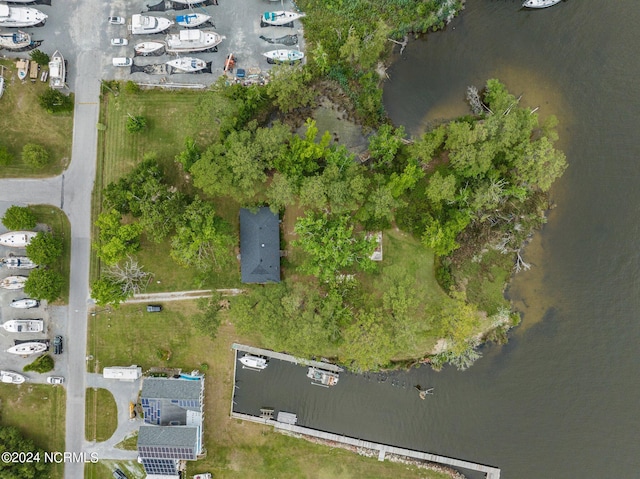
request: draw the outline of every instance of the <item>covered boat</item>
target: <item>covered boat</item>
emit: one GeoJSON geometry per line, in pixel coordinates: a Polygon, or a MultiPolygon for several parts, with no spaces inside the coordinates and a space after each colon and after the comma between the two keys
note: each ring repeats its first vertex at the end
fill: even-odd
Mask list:
{"type": "Polygon", "coordinates": [[[166,18],[147,15],[135,14],[132,16],[131,33],[135,35],[144,34],[151,34],[160,33],[166,30],[172,26],[174,22],[166,18]]]}
{"type": "Polygon", "coordinates": [[[163,55],[165,47],[165,42],[149,41],[137,43],[134,47],[134,51],[136,55],[143,56],[152,56],[163,55]]]}
{"type": "Polygon", "coordinates": [[[63,57],[60,52],[56,50],[52,56],[49,65],[49,84],[52,89],[60,89],[65,87],[66,73],[66,68],[65,61],[63,57]]]}
{"type": "Polygon", "coordinates": [[[34,308],[39,306],[39,301],[35,299],[27,298],[20,299],[14,299],[8,306],[18,309],[27,309],[34,308]]]}
{"type": "Polygon", "coordinates": [[[308,370],[307,377],[320,384],[327,387],[337,385],[339,377],[338,373],[328,371],[320,369],[313,367],[309,367],[308,370]]]}
{"type": "Polygon", "coordinates": [[[12,371],[0,370],[0,382],[7,384],[20,384],[25,382],[26,378],[22,375],[18,373],[12,371]]]}
{"type": "Polygon", "coordinates": [[[554,5],[560,2],[562,0],[526,0],[523,4],[522,6],[528,8],[546,8],[554,5]]]}
{"type": "Polygon", "coordinates": [[[28,7],[14,7],[0,2],[0,26],[9,27],[22,27],[39,26],[44,25],[48,16],[39,10],[28,7]]]}
{"type": "Polygon", "coordinates": [[[48,346],[44,343],[34,341],[30,341],[17,344],[6,351],[11,354],[24,355],[28,355],[35,354],[43,352],[47,350],[48,346]]]}
{"type": "Polygon", "coordinates": [[[25,283],[28,277],[25,276],[10,276],[0,280],[0,288],[11,290],[15,290],[24,288],[25,283]]]}
{"type": "Polygon", "coordinates": [[[167,47],[166,49],[168,53],[178,53],[199,52],[208,50],[212,50],[222,41],[222,37],[217,32],[210,30],[181,30],[176,34],[171,34],[167,35],[166,40],[167,47]]]}
{"type": "Polygon", "coordinates": [[[17,32],[9,33],[10,32],[0,33],[0,49],[4,49],[17,51],[29,49],[36,42],[32,42],[30,34],[22,31],[17,32]]]}
{"type": "MultiPolygon", "coordinates": [[[[29,70],[29,65],[30,61],[25,59],[19,59],[16,63],[17,72],[19,80],[24,80],[26,77],[29,70]]],[[[0,244],[4,244],[2,242],[2,236],[4,235],[0,235],[0,244]]]]}
{"type": "Polygon", "coordinates": [[[10,320],[1,325],[6,331],[14,333],[33,333],[42,332],[44,329],[44,321],[41,319],[17,319],[13,320],[10,320]]]}
{"type": "Polygon", "coordinates": [[[39,266],[26,256],[8,256],[10,257],[0,258],[0,265],[4,266],[10,269],[33,269],[39,266]]]}
{"type": "Polygon", "coordinates": [[[193,73],[202,70],[206,68],[206,61],[197,58],[191,57],[182,57],[177,59],[166,62],[166,64],[177,70],[188,73],[193,73]]]}
{"type": "Polygon", "coordinates": [[[305,16],[303,13],[294,12],[288,11],[273,11],[271,12],[266,12],[262,15],[261,20],[261,26],[265,26],[269,25],[274,26],[292,25],[293,21],[297,20],[305,16]]]}
{"type": "Polygon", "coordinates": [[[252,369],[257,369],[261,370],[266,368],[268,365],[268,361],[264,358],[247,354],[242,357],[238,360],[246,367],[252,369]]]}
{"type": "Polygon", "coordinates": [[[270,63],[281,62],[293,62],[302,60],[305,54],[297,50],[278,49],[270,51],[263,54],[267,59],[270,63]]]}
{"type": "MultiPolygon", "coordinates": [[[[24,247],[30,243],[32,239],[36,236],[37,232],[25,231],[13,231],[15,232],[10,232],[0,235],[0,245],[4,246],[15,247],[24,247]]],[[[28,69],[28,60],[27,62],[27,71],[28,69]]],[[[26,76],[26,69],[25,74],[26,76]]]]}
{"type": "Polygon", "coordinates": [[[209,21],[212,17],[208,15],[200,13],[191,13],[193,14],[180,15],[176,16],[176,25],[187,28],[193,28],[201,25],[209,21]]]}

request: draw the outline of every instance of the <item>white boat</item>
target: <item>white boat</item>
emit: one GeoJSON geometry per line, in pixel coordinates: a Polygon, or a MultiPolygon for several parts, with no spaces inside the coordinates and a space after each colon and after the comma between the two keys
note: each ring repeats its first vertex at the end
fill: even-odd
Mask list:
{"type": "Polygon", "coordinates": [[[25,276],[10,276],[0,280],[0,288],[11,290],[15,290],[24,288],[25,283],[28,277],[25,276]]]}
{"type": "Polygon", "coordinates": [[[166,62],[166,64],[181,72],[190,73],[194,73],[203,70],[207,67],[206,61],[197,58],[191,57],[182,57],[177,59],[166,62]]]}
{"type": "Polygon", "coordinates": [[[309,367],[308,370],[307,377],[327,387],[337,385],[339,377],[338,373],[328,371],[320,369],[313,367],[309,367]]]}
{"type": "Polygon", "coordinates": [[[21,31],[16,32],[0,33],[0,49],[16,50],[16,51],[29,48],[33,43],[31,37],[28,33],[21,31]]]}
{"type": "MultiPolygon", "coordinates": [[[[10,232],[0,235],[0,245],[4,246],[15,247],[20,247],[22,248],[29,244],[31,241],[37,234],[36,232],[26,231],[13,231],[15,232],[10,232]]],[[[26,69],[28,71],[28,65],[26,69]]]]}
{"type": "Polygon", "coordinates": [[[24,298],[20,299],[14,299],[8,306],[18,309],[27,309],[34,308],[39,306],[39,301],[34,299],[28,298],[24,298]]]}
{"type": "Polygon", "coordinates": [[[562,0],[526,0],[523,4],[522,6],[528,8],[546,8],[554,5],[560,2],[562,0]]]}
{"type": "Polygon", "coordinates": [[[200,13],[191,13],[193,14],[180,15],[176,16],[176,21],[175,23],[179,26],[187,28],[193,28],[201,25],[209,21],[212,17],[208,15],[200,13]]]}
{"type": "Polygon", "coordinates": [[[43,352],[47,350],[47,345],[43,343],[32,341],[28,342],[22,343],[16,345],[12,347],[7,350],[8,353],[26,356],[27,355],[35,354],[43,352]]]}
{"type": "Polygon", "coordinates": [[[10,320],[1,325],[6,331],[14,333],[33,333],[42,332],[44,329],[44,321],[41,319],[17,319],[13,320],[10,320]]]}
{"type": "Polygon", "coordinates": [[[60,89],[65,87],[66,73],[66,68],[65,61],[63,57],[60,52],[56,50],[52,56],[49,65],[49,80],[50,88],[55,89],[60,89]]]}
{"type": "Polygon", "coordinates": [[[261,25],[266,24],[266,25],[279,26],[287,25],[305,16],[305,14],[296,12],[286,11],[273,11],[271,12],[266,12],[262,15],[261,20],[261,25]]]}
{"type": "Polygon", "coordinates": [[[261,370],[266,368],[268,365],[268,361],[264,358],[247,354],[240,358],[239,361],[246,367],[252,369],[257,369],[261,370]]]}
{"type": "Polygon", "coordinates": [[[304,53],[297,50],[278,49],[270,51],[263,54],[267,59],[270,63],[279,62],[293,62],[301,60],[304,58],[304,53]]]}
{"type": "Polygon", "coordinates": [[[165,42],[147,41],[138,43],[134,46],[134,50],[136,55],[144,56],[157,55],[164,53],[165,42]]]}
{"type": "Polygon", "coordinates": [[[0,382],[7,384],[19,384],[24,383],[26,379],[25,376],[15,372],[2,370],[0,373],[0,382]]]}
{"type": "Polygon", "coordinates": [[[166,18],[139,14],[132,15],[131,29],[131,33],[135,35],[144,34],[151,34],[163,32],[172,26],[174,22],[166,18]]]}
{"type": "Polygon", "coordinates": [[[27,27],[44,25],[48,16],[39,10],[28,7],[16,7],[10,6],[5,3],[0,3],[0,26],[9,27],[27,27]]]}
{"type": "Polygon", "coordinates": [[[0,98],[1,98],[4,92],[5,82],[3,77],[0,77],[0,98]]]}
{"type": "MultiPolygon", "coordinates": [[[[26,77],[29,70],[29,65],[30,61],[26,59],[20,59],[16,61],[16,65],[18,77],[20,80],[24,80],[26,77]]],[[[2,237],[0,234],[0,244],[2,244],[2,237]]]]}
{"type": "Polygon", "coordinates": [[[210,30],[194,30],[181,30],[176,34],[170,34],[166,36],[167,53],[179,53],[198,52],[207,50],[211,50],[221,43],[222,38],[217,32],[210,30]]]}
{"type": "Polygon", "coordinates": [[[0,258],[0,266],[4,266],[10,269],[33,269],[39,266],[26,256],[8,256],[10,257],[0,258]]]}

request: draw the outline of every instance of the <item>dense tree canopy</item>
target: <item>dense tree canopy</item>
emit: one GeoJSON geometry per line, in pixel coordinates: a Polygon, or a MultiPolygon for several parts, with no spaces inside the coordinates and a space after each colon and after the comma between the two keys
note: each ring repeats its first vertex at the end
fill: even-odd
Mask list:
{"type": "Polygon", "coordinates": [[[30,273],[24,287],[24,292],[31,297],[35,299],[46,300],[51,303],[60,297],[64,280],[60,274],[53,270],[40,268],[32,271],[30,273]]]}
{"type": "Polygon", "coordinates": [[[37,216],[27,207],[22,207],[14,205],[7,209],[1,221],[9,230],[29,230],[35,228],[37,221],[37,216]]]}
{"type": "Polygon", "coordinates": [[[48,232],[38,232],[37,234],[26,247],[26,251],[29,258],[38,265],[49,265],[56,261],[63,253],[63,243],[62,239],[48,232]]]}
{"type": "Polygon", "coordinates": [[[0,476],[7,479],[48,479],[50,475],[51,464],[44,460],[44,450],[36,446],[31,439],[25,438],[17,428],[9,426],[0,426],[0,453],[22,452],[27,453],[39,454],[40,460],[31,462],[23,461],[0,461],[0,476]]]}

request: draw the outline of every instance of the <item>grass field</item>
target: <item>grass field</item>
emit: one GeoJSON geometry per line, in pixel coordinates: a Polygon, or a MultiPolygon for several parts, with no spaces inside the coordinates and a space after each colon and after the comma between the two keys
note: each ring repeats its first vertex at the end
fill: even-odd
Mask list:
{"type": "Polygon", "coordinates": [[[49,205],[33,205],[28,208],[38,217],[38,223],[43,223],[47,225],[51,228],[53,234],[63,240],[63,253],[60,259],[52,265],[52,269],[56,270],[63,278],[63,285],[60,299],[56,301],[56,304],[67,304],[69,295],[69,281],[70,269],[71,247],[71,232],[69,220],[62,210],[49,205]]]}
{"type": "MultiPolygon", "coordinates": [[[[65,452],[65,418],[66,396],[64,388],[45,385],[24,384],[19,386],[0,384],[0,426],[14,426],[21,430],[24,436],[33,440],[35,444],[48,452],[65,452]]],[[[63,464],[54,464],[51,470],[51,479],[63,479],[63,464]]]]}
{"type": "Polygon", "coordinates": [[[113,471],[117,468],[124,472],[129,479],[142,479],[146,477],[142,465],[134,461],[120,461],[106,460],[93,464],[89,463],[85,465],[85,470],[84,479],[113,479],[113,471]]]}
{"type": "Polygon", "coordinates": [[[86,397],[85,401],[86,405],[85,412],[86,419],[85,424],[85,440],[101,442],[110,438],[117,427],[117,406],[113,395],[106,389],[101,389],[88,388],[86,391],[86,397]]]}
{"type": "Polygon", "coordinates": [[[0,167],[0,177],[40,177],[51,176],[61,173],[69,163],[71,152],[73,121],[73,113],[49,114],[38,104],[38,96],[47,90],[49,84],[38,81],[34,83],[20,81],[17,77],[17,72],[14,60],[0,60],[0,65],[4,65],[5,91],[0,102],[0,130],[2,134],[0,145],[6,147],[15,159],[8,165],[0,167]],[[22,146],[30,142],[41,144],[49,151],[51,160],[50,164],[40,169],[35,170],[22,162],[21,157],[22,146]]]}
{"type": "MultiPolygon", "coordinates": [[[[188,464],[187,476],[202,472],[212,472],[215,478],[239,478],[266,479],[274,478],[363,479],[373,478],[384,479],[433,479],[447,476],[405,465],[378,462],[376,458],[365,458],[350,452],[316,444],[275,433],[268,427],[230,419],[229,410],[233,385],[233,353],[230,348],[232,342],[254,344],[255,338],[239,337],[228,321],[224,320],[215,341],[192,330],[189,317],[197,309],[193,301],[166,303],[162,313],[147,314],[141,305],[124,305],[110,314],[100,314],[90,319],[88,354],[92,354],[96,360],[91,365],[92,370],[115,364],[137,364],[146,369],[152,366],[180,367],[184,370],[199,369],[205,373],[205,446],[208,454],[205,459],[188,464]],[[159,353],[171,352],[169,361],[160,360],[159,353]]],[[[88,466],[86,477],[92,479],[109,479],[114,464],[108,463],[88,466]]],[[[130,465],[122,463],[121,469],[130,465]]]]}

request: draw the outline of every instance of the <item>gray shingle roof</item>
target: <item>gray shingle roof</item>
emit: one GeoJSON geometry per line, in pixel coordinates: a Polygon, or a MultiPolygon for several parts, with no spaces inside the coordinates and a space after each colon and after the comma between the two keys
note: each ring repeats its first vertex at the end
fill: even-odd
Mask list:
{"type": "Polygon", "coordinates": [[[197,449],[198,435],[198,428],[193,426],[147,426],[143,425],[139,428],[137,447],[144,446],[185,447],[190,448],[197,449]]]}
{"type": "Polygon", "coordinates": [[[280,282],[280,249],[279,216],[275,214],[267,207],[262,207],[255,213],[247,209],[240,209],[240,243],[241,265],[241,278],[243,283],[257,283],[280,282]]]}
{"type": "Polygon", "coordinates": [[[199,400],[201,393],[203,381],[181,379],[159,378],[153,378],[149,377],[144,379],[141,395],[144,398],[188,400],[188,399],[199,400]]]}

